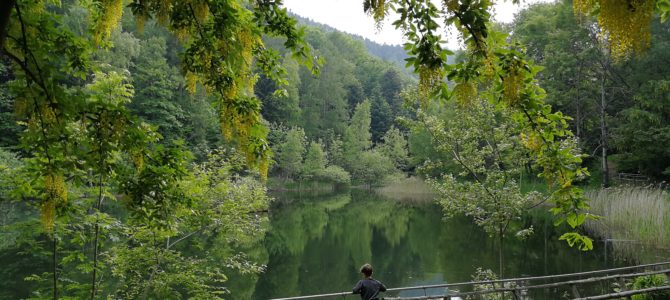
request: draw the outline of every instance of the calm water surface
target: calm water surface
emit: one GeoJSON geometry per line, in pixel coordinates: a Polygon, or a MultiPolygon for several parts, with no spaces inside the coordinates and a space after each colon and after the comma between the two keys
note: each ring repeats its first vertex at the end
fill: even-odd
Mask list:
{"type": "MultiPolygon", "coordinates": [[[[429,201],[396,201],[363,191],[354,190],[342,193],[317,196],[294,194],[276,194],[270,217],[270,225],[263,244],[251,252],[254,258],[268,266],[266,272],[259,276],[234,276],[229,285],[234,299],[261,299],[349,291],[359,278],[358,267],[369,261],[375,268],[375,277],[381,280],[389,287],[398,287],[469,281],[478,267],[491,269],[498,273],[498,255],[494,241],[467,218],[444,219],[440,208],[429,201]]],[[[518,225],[533,225],[535,233],[524,242],[513,237],[505,239],[504,256],[505,262],[504,277],[528,276],[586,271],[628,264],[624,261],[613,261],[601,245],[595,251],[581,252],[558,240],[559,235],[548,216],[539,212],[520,221],[518,225]]],[[[544,291],[534,299],[556,299],[562,291],[544,291]]],[[[423,291],[405,292],[401,296],[423,295],[423,291]]]]}
{"type": "MultiPolygon", "coordinates": [[[[349,291],[359,278],[358,268],[367,261],[375,267],[375,277],[382,280],[389,288],[470,281],[478,267],[498,271],[498,255],[495,242],[467,218],[444,219],[441,209],[430,200],[416,201],[398,201],[360,190],[352,190],[340,193],[321,195],[291,194],[286,193],[272,195],[276,198],[271,207],[267,232],[262,242],[250,249],[240,249],[256,262],[268,266],[262,275],[231,275],[227,285],[231,293],[225,299],[261,299],[349,291]]],[[[630,264],[625,261],[614,261],[601,242],[595,251],[583,252],[568,247],[564,242],[558,241],[559,232],[555,230],[550,217],[538,210],[517,223],[516,230],[532,225],[535,233],[524,242],[513,237],[505,239],[504,256],[505,261],[504,278],[585,271],[630,264]]],[[[15,299],[28,297],[32,285],[24,281],[25,277],[49,266],[48,255],[21,255],[15,251],[0,251],[0,299],[15,299]]],[[[532,294],[532,299],[560,299],[564,291],[552,290],[532,294]]],[[[423,291],[406,291],[401,296],[423,296],[423,291]]],[[[11,235],[3,235],[0,245],[12,243],[11,235]]],[[[445,290],[429,290],[428,293],[443,293],[445,290]]],[[[656,252],[651,260],[660,261],[656,252]]],[[[351,295],[345,299],[360,299],[351,295]]]]}

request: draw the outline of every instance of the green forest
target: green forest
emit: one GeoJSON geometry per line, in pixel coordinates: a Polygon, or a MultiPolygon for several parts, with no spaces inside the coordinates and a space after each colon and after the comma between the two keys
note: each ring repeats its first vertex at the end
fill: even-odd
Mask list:
{"type": "MultiPolygon", "coordinates": [[[[381,250],[383,268],[416,256],[426,265],[455,262],[438,251],[456,252],[456,245],[444,250],[418,239],[421,233],[443,225],[419,219],[424,213],[433,216],[436,208],[454,229],[435,230],[441,243],[449,243],[446,235],[480,230],[475,241],[493,250],[485,260],[499,276],[524,272],[515,253],[538,252],[510,239],[525,240],[539,231],[530,219],[545,212],[556,228],[544,236],[561,242],[560,259],[573,260],[572,253],[596,251],[601,240],[636,240],[648,250],[670,248],[670,198],[666,191],[670,173],[670,44],[670,0],[560,0],[548,3],[530,3],[509,23],[494,23],[493,0],[362,0],[358,7],[380,26],[386,20],[406,38],[403,45],[382,45],[289,12],[279,0],[5,0],[0,5],[0,260],[5,268],[0,285],[0,299],[264,299],[277,296],[258,287],[271,286],[287,296],[303,294],[299,269],[282,269],[280,258],[299,264],[313,240],[325,240],[318,248],[325,257],[342,262],[328,277],[306,280],[310,290],[321,280],[350,279],[359,265],[376,259],[372,242],[404,248],[381,250]],[[431,209],[420,210],[398,194],[429,194],[431,209]],[[318,195],[344,191],[347,195],[302,198],[302,193],[318,195]],[[446,49],[447,38],[459,39],[461,48],[446,49]],[[350,233],[371,245],[357,245],[350,233]]],[[[623,249],[638,262],[649,262],[649,255],[623,249]]],[[[532,248],[542,244],[532,236],[532,248]]]]}

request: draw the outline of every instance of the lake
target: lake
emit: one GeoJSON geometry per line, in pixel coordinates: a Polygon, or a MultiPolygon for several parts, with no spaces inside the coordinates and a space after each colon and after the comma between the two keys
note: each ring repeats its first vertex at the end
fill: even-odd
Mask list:
{"type": "MultiPolygon", "coordinates": [[[[444,219],[442,209],[425,196],[396,200],[363,190],[352,189],[344,192],[320,194],[300,193],[274,193],[265,236],[257,245],[237,250],[256,262],[267,266],[265,272],[259,275],[231,274],[227,286],[231,294],[225,299],[263,299],[349,291],[360,277],[359,268],[363,263],[371,263],[374,268],[374,277],[384,282],[389,288],[470,281],[478,268],[490,269],[498,273],[498,254],[496,242],[466,217],[444,219]]],[[[568,228],[555,228],[550,215],[542,209],[536,209],[518,221],[504,243],[504,277],[532,276],[586,271],[635,264],[612,254],[612,245],[605,247],[603,243],[595,243],[596,250],[584,252],[569,247],[557,238],[568,228]],[[532,225],[535,233],[525,240],[515,238],[513,232],[532,225]]],[[[28,275],[48,271],[49,253],[35,253],[26,248],[13,248],[15,234],[6,233],[1,241],[0,263],[3,267],[0,277],[0,299],[13,299],[29,297],[35,285],[24,280],[28,275]]],[[[542,290],[531,294],[532,299],[560,299],[565,290],[542,290]]],[[[668,260],[668,254],[648,249],[645,262],[668,260]]],[[[27,211],[19,210],[15,213],[16,220],[29,218],[27,211]]],[[[421,296],[422,290],[401,292],[400,296],[421,296]]],[[[444,289],[426,290],[430,294],[442,294],[444,289]]],[[[607,285],[587,288],[608,289],[607,285]]],[[[632,249],[637,253],[643,253],[643,249],[632,249]]],[[[359,299],[357,295],[344,299],[359,299]]]]}
{"type": "MultiPolygon", "coordinates": [[[[269,227],[262,245],[250,251],[250,256],[267,265],[267,270],[259,276],[234,276],[229,283],[232,299],[261,299],[349,291],[360,277],[359,266],[369,262],[374,266],[374,277],[384,282],[389,288],[470,281],[477,268],[490,269],[498,273],[498,254],[495,241],[467,218],[444,219],[441,208],[430,201],[392,200],[368,191],[352,190],[339,193],[317,195],[290,193],[274,194],[275,200],[271,208],[269,227]]],[[[534,234],[525,240],[516,239],[513,233],[504,241],[504,278],[577,272],[633,264],[624,260],[614,260],[602,243],[596,243],[594,251],[582,252],[557,239],[561,233],[553,225],[553,221],[548,213],[538,209],[518,222],[517,227],[533,225],[534,234]]],[[[534,294],[534,299],[557,299],[564,291],[554,290],[534,294]]],[[[405,291],[400,296],[422,296],[424,291],[405,291]]],[[[427,293],[444,292],[436,289],[427,293]]],[[[357,295],[346,299],[358,299],[357,295]]]]}

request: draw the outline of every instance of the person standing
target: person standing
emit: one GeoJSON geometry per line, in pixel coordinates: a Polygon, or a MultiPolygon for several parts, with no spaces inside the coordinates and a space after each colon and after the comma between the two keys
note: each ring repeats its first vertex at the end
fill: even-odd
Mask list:
{"type": "Polygon", "coordinates": [[[364,279],[358,281],[358,283],[354,286],[353,290],[353,294],[360,294],[362,300],[380,300],[379,293],[387,290],[384,284],[377,280],[372,278],[373,269],[371,265],[366,263],[360,269],[360,273],[363,273],[364,279]]]}

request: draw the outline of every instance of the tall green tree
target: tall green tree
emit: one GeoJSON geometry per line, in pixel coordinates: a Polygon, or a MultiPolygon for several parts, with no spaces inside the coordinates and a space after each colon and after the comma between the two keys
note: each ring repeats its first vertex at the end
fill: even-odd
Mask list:
{"type": "Polygon", "coordinates": [[[281,173],[286,177],[294,179],[297,179],[303,169],[302,165],[303,163],[303,157],[305,150],[306,139],[304,130],[298,127],[294,127],[287,132],[283,143],[278,147],[277,162],[281,169],[281,173]]]}
{"type": "Polygon", "coordinates": [[[371,118],[371,102],[366,100],[356,106],[356,110],[352,116],[348,126],[344,134],[342,145],[343,149],[342,153],[346,169],[351,171],[358,164],[358,160],[361,154],[372,147],[370,128],[371,118]]]}
{"type": "Polygon", "coordinates": [[[344,166],[345,164],[343,149],[343,142],[340,136],[333,133],[331,133],[328,138],[327,148],[328,156],[329,163],[333,165],[344,166]]]}
{"type": "Polygon", "coordinates": [[[665,142],[670,138],[670,81],[666,80],[646,82],[635,97],[635,104],[631,107],[624,110],[619,114],[622,118],[620,125],[615,130],[615,144],[622,152],[620,156],[620,169],[632,172],[638,172],[658,178],[670,178],[670,156],[665,142]]]}
{"type": "Polygon", "coordinates": [[[255,92],[258,97],[263,100],[262,114],[264,119],[272,123],[284,124],[288,127],[301,125],[302,112],[300,105],[300,90],[301,82],[298,62],[297,64],[289,55],[284,55],[283,64],[287,73],[286,79],[288,83],[282,87],[278,86],[274,81],[262,75],[255,87],[255,92]]]}
{"type": "Polygon", "coordinates": [[[402,170],[406,168],[408,163],[409,156],[408,151],[408,145],[407,141],[405,137],[400,130],[395,127],[391,127],[384,135],[382,138],[382,143],[378,147],[382,154],[388,157],[393,161],[396,168],[402,170]]]}
{"type": "Polygon", "coordinates": [[[393,112],[391,107],[385,98],[381,96],[381,94],[377,91],[376,95],[371,98],[371,123],[370,128],[372,141],[376,143],[381,141],[384,134],[391,128],[393,121],[393,112]]]}
{"type": "Polygon", "coordinates": [[[525,165],[527,155],[521,146],[515,126],[506,115],[509,111],[499,110],[485,100],[477,100],[467,107],[453,107],[448,116],[420,115],[420,119],[431,135],[439,151],[451,159],[456,167],[452,171],[432,180],[431,183],[440,195],[439,202],[448,216],[459,215],[469,216],[490,235],[498,238],[499,270],[501,276],[504,271],[503,242],[512,222],[519,220],[526,209],[534,202],[538,202],[539,193],[522,194],[518,179],[525,165]]]}
{"type": "Polygon", "coordinates": [[[96,198],[93,202],[93,235],[91,239],[93,246],[91,273],[91,298],[95,299],[99,291],[100,280],[99,275],[104,268],[100,262],[99,253],[105,238],[100,227],[109,226],[108,221],[114,219],[103,212],[103,205],[114,197],[109,187],[110,178],[120,171],[119,163],[123,163],[119,160],[122,153],[129,150],[131,145],[137,142],[128,140],[125,135],[140,129],[129,113],[126,107],[133,95],[134,91],[132,86],[123,75],[113,72],[109,74],[96,73],[94,81],[86,87],[90,96],[88,101],[87,116],[82,122],[86,129],[85,133],[78,146],[87,148],[86,155],[82,157],[90,174],[88,181],[95,187],[96,198]]]}
{"type": "Polygon", "coordinates": [[[400,94],[403,88],[403,81],[401,75],[396,69],[390,69],[385,72],[381,78],[380,86],[382,95],[390,106],[392,111],[394,115],[400,114],[403,110],[403,102],[400,94]]]}
{"type": "Polygon", "coordinates": [[[302,166],[302,177],[308,179],[313,178],[315,179],[323,173],[326,167],[327,161],[327,155],[322,146],[319,142],[311,141],[306,153],[304,163],[302,166]]]}
{"type": "Polygon", "coordinates": [[[184,111],[175,98],[175,94],[178,83],[176,70],[168,65],[166,58],[166,41],[159,37],[153,37],[140,43],[141,47],[140,54],[132,70],[134,86],[138,89],[130,108],[144,120],[158,127],[158,132],[162,134],[166,140],[170,140],[183,137],[184,133],[182,131],[185,120],[184,111]]]}
{"type": "Polygon", "coordinates": [[[314,139],[325,138],[328,131],[332,129],[336,133],[342,134],[345,128],[347,119],[349,118],[347,97],[347,91],[344,84],[343,79],[351,75],[353,67],[351,63],[344,60],[336,55],[332,56],[326,56],[329,54],[324,53],[325,57],[329,57],[325,62],[319,77],[315,78],[303,70],[301,81],[300,96],[303,119],[302,127],[306,129],[307,135],[314,139]]]}
{"type": "Polygon", "coordinates": [[[537,63],[546,68],[537,75],[541,86],[547,90],[547,102],[559,110],[573,117],[570,123],[572,129],[584,149],[589,152],[593,151],[599,144],[598,119],[598,87],[596,83],[600,67],[599,62],[605,56],[601,51],[592,31],[588,27],[591,23],[586,20],[579,21],[573,12],[570,1],[562,1],[556,3],[536,4],[522,11],[515,21],[514,32],[514,38],[526,45],[528,53],[537,63]]]}

